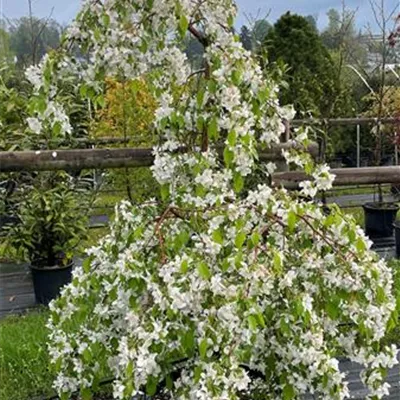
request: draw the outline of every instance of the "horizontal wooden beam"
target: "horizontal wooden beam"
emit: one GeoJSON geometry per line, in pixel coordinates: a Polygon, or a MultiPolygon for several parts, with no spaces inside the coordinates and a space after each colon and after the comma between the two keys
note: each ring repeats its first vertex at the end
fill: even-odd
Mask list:
{"type": "Polygon", "coordinates": [[[151,149],[83,149],[79,150],[70,150],[36,151],[6,152],[0,152],[0,172],[31,171],[69,170],[98,169],[152,166],[154,159],[151,149]]]}
{"type": "MultiPolygon", "coordinates": [[[[336,186],[359,185],[378,184],[386,184],[391,183],[396,184],[400,184],[400,166],[391,166],[387,167],[373,167],[332,169],[331,171],[336,177],[333,185],[336,186]]],[[[311,178],[303,172],[299,171],[292,171],[288,172],[274,173],[273,180],[276,185],[281,185],[289,189],[297,189],[300,182],[311,178]]]]}
{"type": "MultiPolygon", "coordinates": [[[[132,167],[147,167],[152,165],[154,160],[151,149],[127,148],[129,149],[95,149],[42,151],[0,152],[0,172],[29,171],[58,170],[102,169],[132,167]]],[[[400,184],[400,165],[391,167],[378,167],[331,169],[332,173],[336,175],[334,186],[360,185],[366,185],[392,183],[400,184]]],[[[296,189],[301,181],[311,179],[303,172],[297,171],[274,173],[273,180],[276,185],[282,185],[289,189],[296,189]]],[[[285,143],[277,146],[269,152],[262,153],[260,157],[261,161],[280,160],[282,148],[288,148],[291,146],[285,143]]],[[[310,153],[314,153],[318,150],[316,144],[309,147],[310,153]]]]}
{"type": "Polygon", "coordinates": [[[377,124],[378,122],[382,124],[395,125],[400,125],[400,118],[395,117],[373,118],[362,117],[360,118],[344,118],[322,119],[316,119],[312,118],[308,119],[296,119],[289,122],[291,126],[310,126],[314,125],[329,126],[351,126],[373,124],[377,124]]]}
{"type": "MultiPolygon", "coordinates": [[[[39,151],[0,152],[0,172],[30,171],[61,170],[102,169],[133,167],[147,167],[153,164],[154,159],[151,148],[118,148],[116,149],[94,149],[39,151]]],[[[270,151],[260,153],[260,159],[262,162],[283,160],[282,150],[291,148],[294,146],[286,142],[273,147],[270,151]]],[[[318,155],[318,146],[315,144],[311,144],[308,149],[309,153],[315,157],[318,155]]]]}

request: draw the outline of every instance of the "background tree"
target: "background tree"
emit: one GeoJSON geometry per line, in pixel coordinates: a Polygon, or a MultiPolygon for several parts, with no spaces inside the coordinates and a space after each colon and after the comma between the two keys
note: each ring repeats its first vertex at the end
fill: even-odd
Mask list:
{"type": "Polygon", "coordinates": [[[253,49],[257,49],[261,46],[269,32],[271,31],[272,27],[272,26],[269,22],[264,19],[259,19],[254,22],[252,30],[252,47],[253,49]]]}
{"type": "Polygon", "coordinates": [[[334,93],[334,85],[332,59],[328,51],[324,46],[321,39],[315,29],[306,18],[298,15],[293,15],[288,12],[279,19],[267,35],[264,41],[264,46],[267,50],[269,61],[274,62],[284,62],[288,67],[286,78],[288,85],[281,91],[281,101],[285,104],[293,104],[298,113],[311,112],[317,115],[326,116],[330,110],[331,99],[334,93]]]}
{"type": "Polygon", "coordinates": [[[49,49],[54,49],[59,46],[62,29],[60,25],[55,20],[51,19],[44,20],[32,16],[30,17],[23,17],[16,20],[10,21],[9,25],[10,45],[12,50],[16,56],[18,64],[23,67],[38,63],[43,56],[47,53],[49,49]]]}
{"type": "Polygon", "coordinates": [[[204,48],[203,47],[192,35],[186,35],[185,39],[184,40],[184,44],[185,52],[190,62],[193,69],[197,69],[201,68],[203,61],[204,48]]]}
{"type": "Polygon", "coordinates": [[[366,64],[367,58],[367,49],[363,42],[363,36],[361,31],[357,31],[355,16],[355,12],[346,8],[344,4],[340,13],[338,9],[330,9],[327,14],[328,18],[328,26],[321,32],[321,38],[325,46],[332,51],[345,50],[346,58],[346,62],[350,62],[355,60],[359,63],[366,64]]]}
{"type": "Polygon", "coordinates": [[[309,16],[305,16],[305,18],[310,25],[313,26],[316,31],[318,31],[317,22],[317,17],[312,15],[307,15],[309,16]]]}
{"type": "Polygon", "coordinates": [[[240,35],[240,39],[242,43],[244,48],[247,50],[252,50],[252,34],[249,28],[245,25],[244,24],[241,28],[240,35]]]}
{"type": "Polygon", "coordinates": [[[8,33],[4,24],[0,21],[0,62],[6,61],[7,62],[12,60],[12,56],[13,56],[10,46],[10,38],[8,33]]]}
{"type": "MultiPolygon", "coordinates": [[[[361,34],[357,32],[355,21],[355,12],[346,8],[344,2],[341,10],[332,9],[328,11],[328,18],[329,22],[327,27],[321,34],[321,38],[324,44],[329,50],[332,61],[333,74],[335,85],[335,94],[332,98],[329,115],[332,117],[348,117],[355,116],[359,113],[361,105],[360,98],[365,95],[365,88],[359,79],[349,67],[355,61],[361,65],[366,66],[366,50],[361,39],[361,34]]],[[[345,159],[348,166],[355,166],[356,148],[356,136],[354,133],[354,128],[348,127],[331,127],[327,136],[327,144],[328,156],[334,158],[338,156],[345,159]]]]}

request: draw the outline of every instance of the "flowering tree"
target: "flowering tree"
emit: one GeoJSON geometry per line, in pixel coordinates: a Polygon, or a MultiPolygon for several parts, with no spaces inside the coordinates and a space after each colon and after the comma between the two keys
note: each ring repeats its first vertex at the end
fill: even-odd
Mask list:
{"type": "MultiPolygon", "coordinates": [[[[90,54],[90,63],[84,64],[65,53],[44,59],[39,69],[30,69],[28,74],[36,89],[36,109],[29,123],[38,130],[57,126],[57,134],[67,134],[73,129],[63,108],[58,86],[63,79],[81,79],[80,94],[101,102],[104,76],[123,76],[127,79],[135,79],[151,71],[154,78],[154,96],[157,101],[154,130],[165,139],[155,150],[153,174],[162,186],[163,203],[147,203],[138,208],[126,203],[120,205],[110,235],[89,251],[90,257],[74,273],[73,281],[52,306],[50,352],[58,374],[55,385],[63,399],[79,388],[85,400],[105,373],[114,377],[114,398],[125,399],[143,391],[153,396],[161,391],[171,398],[188,399],[295,399],[307,392],[317,393],[324,399],[342,399],[348,396],[348,388],[335,356],[339,353],[365,365],[363,379],[370,389],[371,398],[381,398],[389,389],[383,382],[384,370],[396,364],[396,349],[381,345],[386,330],[394,325],[397,317],[392,292],[392,277],[385,263],[369,250],[371,244],[360,228],[333,207],[328,217],[311,199],[318,191],[330,188],[334,179],[327,167],[316,165],[306,153],[294,149],[284,153],[288,164],[304,168],[311,178],[302,183],[299,198],[273,185],[264,184],[246,193],[242,188],[255,169],[259,148],[266,149],[279,142],[284,128],[282,120],[293,117],[293,109],[279,107],[279,84],[265,75],[232,31],[236,10],[232,0],[106,0],[85,1],[82,10],[64,39],[64,49],[77,43],[90,54]],[[192,73],[180,45],[188,30],[204,47],[205,68],[192,73]],[[202,77],[195,97],[184,89],[190,81],[202,77]]],[[[298,130],[293,141],[296,149],[308,145],[307,130],[298,130]]],[[[265,181],[269,181],[275,165],[268,163],[265,181]]]]}

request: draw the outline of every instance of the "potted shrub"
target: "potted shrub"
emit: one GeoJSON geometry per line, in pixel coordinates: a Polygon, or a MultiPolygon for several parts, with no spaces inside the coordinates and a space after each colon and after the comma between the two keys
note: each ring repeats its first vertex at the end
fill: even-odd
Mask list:
{"type": "Polygon", "coordinates": [[[73,256],[87,235],[87,218],[83,209],[79,209],[80,203],[78,196],[72,187],[62,182],[59,182],[52,187],[46,189],[33,187],[29,192],[25,200],[18,210],[19,223],[7,228],[6,248],[15,250],[20,259],[29,262],[32,275],[35,294],[37,302],[41,304],[47,304],[59,294],[61,287],[70,282],[73,265],[73,256]]]}
{"type": "MultiPolygon", "coordinates": [[[[363,205],[365,216],[365,229],[368,236],[373,239],[393,236],[393,224],[400,207],[397,202],[390,202],[384,201],[383,193],[381,185],[378,185],[378,192],[377,201],[367,203],[363,205]]],[[[368,99],[373,101],[370,113],[382,117],[395,115],[394,106],[398,107],[400,100],[400,91],[396,88],[384,86],[381,100],[368,96],[368,99]],[[382,101],[382,107],[379,107],[379,101],[382,101]]],[[[379,166],[383,165],[383,157],[386,148],[392,147],[393,143],[391,139],[393,132],[390,127],[384,127],[379,123],[374,126],[372,133],[375,147],[374,152],[374,165],[379,166]]]]}
{"type": "MultiPolygon", "coordinates": [[[[373,4],[372,8],[374,15],[379,16],[380,20],[381,37],[390,39],[376,43],[371,43],[371,49],[375,51],[379,55],[380,59],[379,65],[362,78],[371,93],[364,98],[367,104],[367,111],[363,114],[368,117],[373,117],[378,120],[371,131],[374,149],[373,154],[374,165],[379,166],[384,165],[385,150],[389,148],[391,154],[396,134],[396,129],[382,126],[381,119],[387,117],[397,117],[400,103],[400,91],[397,85],[397,79],[394,74],[388,73],[388,65],[396,55],[397,29],[393,32],[389,32],[386,22],[386,12],[383,2],[381,5],[373,4]]],[[[393,225],[400,205],[393,203],[385,202],[383,198],[382,187],[378,185],[378,200],[364,205],[365,219],[365,227],[367,235],[372,238],[387,237],[393,236],[393,225]]]]}
{"type": "Polygon", "coordinates": [[[9,179],[4,181],[0,181],[0,231],[2,231],[5,226],[16,223],[18,220],[15,214],[16,203],[16,199],[14,195],[16,190],[16,183],[14,179],[9,179]]]}

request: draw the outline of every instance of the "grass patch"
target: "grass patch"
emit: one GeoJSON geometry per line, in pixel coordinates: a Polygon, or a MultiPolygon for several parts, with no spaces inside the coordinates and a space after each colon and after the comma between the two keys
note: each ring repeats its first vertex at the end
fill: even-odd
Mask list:
{"type": "Polygon", "coordinates": [[[105,236],[110,232],[110,228],[108,226],[106,227],[105,227],[90,229],[88,239],[84,241],[83,247],[85,250],[97,245],[98,245],[100,239],[105,236]]]}
{"type": "Polygon", "coordinates": [[[344,214],[351,215],[354,217],[356,222],[359,226],[364,227],[365,223],[365,218],[364,211],[362,207],[353,207],[351,208],[343,208],[342,211],[344,214]]]}
{"type": "MultiPolygon", "coordinates": [[[[339,188],[335,187],[334,189],[327,191],[327,197],[337,197],[347,195],[367,195],[371,194],[371,195],[375,194],[378,199],[378,184],[374,187],[368,186],[358,186],[360,187],[350,186],[349,187],[343,186],[339,188]]],[[[383,195],[391,194],[391,185],[381,185],[383,195]]]]}
{"type": "Polygon", "coordinates": [[[53,377],[48,368],[49,364],[49,359],[46,347],[46,343],[48,332],[45,326],[48,316],[48,310],[42,310],[27,314],[23,316],[14,316],[8,317],[0,321],[0,400],[28,400],[40,395],[48,396],[53,393],[51,386],[52,386],[53,377]]]}
{"type": "MultiPolygon", "coordinates": [[[[46,398],[55,395],[52,385],[55,376],[50,367],[50,361],[47,348],[48,331],[46,327],[49,311],[44,308],[38,311],[31,312],[21,316],[9,316],[0,321],[0,400],[30,400],[46,398]]],[[[110,385],[103,385],[93,399],[108,399],[112,389],[110,385]]],[[[80,398],[73,396],[74,400],[80,398]]],[[[101,364],[105,361],[98,360],[101,364]]]]}
{"type": "Polygon", "coordinates": [[[98,215],[103,214],[112,217],[114,213],[114,209],[115,205],[120,203],[122,200],[126,200],[127,196],[126,192],[100,192],[95,202],[95,207],[91,211],[91,215],[98,215]]]}

